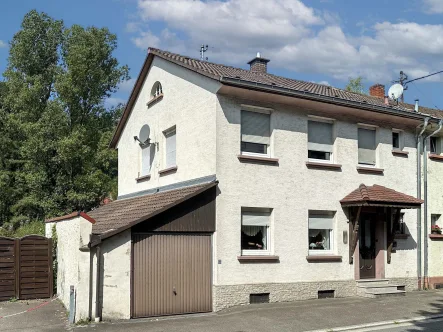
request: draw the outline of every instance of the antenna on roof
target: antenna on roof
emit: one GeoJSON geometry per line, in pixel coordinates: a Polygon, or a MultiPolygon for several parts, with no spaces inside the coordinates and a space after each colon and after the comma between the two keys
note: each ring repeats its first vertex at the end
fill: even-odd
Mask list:
{"type": "Polygon", "coordinates": [[[200,59],[201,61],[205,61],[206,60],[207,62],[208,58],[206,57],[205,59],[205,53],[208,49],[208,45],[204,45],[202,44],[200,48],[200,59]]]}

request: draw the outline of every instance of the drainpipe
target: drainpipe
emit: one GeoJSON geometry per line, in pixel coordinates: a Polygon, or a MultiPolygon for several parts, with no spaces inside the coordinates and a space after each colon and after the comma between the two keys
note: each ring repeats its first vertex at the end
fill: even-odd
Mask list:
{"type": "MultiPolygon", "coordinates": [[[[423,160],[424,176],[424,232],[427,232],[428,226],[428,199],[427,176],[427,158],[428,160],[427,151],[427,142],[430,137],[440,132],[443,126],[443,120],[439,120],[439,127],[432,133],[424,137],[424,151],[423,155],[424,161],[423,160]]],[[[424,289],[428,288],[429,284],[428,279],[428,240],[427,233],[425,233],[423,246],[424,254],[424,289]]]]}
{"type": "MultiPolygon", "coordinates": [[[[424,120],[423,127],[421,131],[417,137],[417,198],[421,200],[421,158],[422,142],[423,134],[427,127],[429,123],[430,118],[426,117],[424,120]]],[[[417,271],[418,285],[419,291],[422,287],[421,286],[422,273],[421,268],[422,264],[421,260],[422,256],[421,243],[422,238],[421,231],[421,205],[418,210],[417,217],[417,271]]],[[[416,100],[416,111],[418,111],[418,100],[416,100]]]]}
{"type": "Polygon", "coordinates": [[[97,244],[96,251],[96,257],[97,261],[96,268],[96,295],[95,316],[95,322],[100,322],[101,318],[100,305],[100,264],[101,258],[100,260],[101,250],[101,246],[97,244]]]}

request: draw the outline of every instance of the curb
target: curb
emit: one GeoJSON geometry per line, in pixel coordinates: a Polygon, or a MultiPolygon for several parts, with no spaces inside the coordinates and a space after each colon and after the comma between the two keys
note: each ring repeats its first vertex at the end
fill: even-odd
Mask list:
{"type": "Polygon", "coordinates": [[[429,320],[434,320],[443,319],[443,314],[438,314],[440,315],[420,316],[408,319],[402,319],[398,320],[386,321],[356,325],[340,327],[306,331],[304,332],[335,332],[350,331],[354,331],[363,329],[383,327],[398,327],[403,324],[415,322],[419,322],[429,320]]]}

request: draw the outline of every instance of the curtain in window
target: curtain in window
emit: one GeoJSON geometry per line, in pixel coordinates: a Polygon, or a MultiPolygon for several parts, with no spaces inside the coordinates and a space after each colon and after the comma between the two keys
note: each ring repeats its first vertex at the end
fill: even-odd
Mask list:
{"type": "Polygon", "coordinates": [[[176,131],[174,130],[175,131],[166,134],[166,168],[176,166],[176,131]]]}
{"type": "Polygon", "coordinates": [[[333,126],[331,123],[311,121],[308,121],[308,150],[327,152],[332,152],[333,138],[333,132],[332,134],[333,126]]]}
{"type": "Polygon", "coordinates": [[[245,142],[270,145],[270,115],[262,113],[247,111],[241,111],[241,141],[245,142]]]}
{"type": "Polygon", "coordinates": [[[147,175],[150,173],[151,163],[151,156],[150,149],[151,151],[151,146],[145,146],[147,147],[143,147],[141,151],[141,170],[140,175],[143,176],[147,175]]]}
{"type": "Polygon", "coordinates": [[[358,162],[364,164],[376,165],[376,145],[375,130],[366,129],[362,128],[358,128],[358,162]]]}

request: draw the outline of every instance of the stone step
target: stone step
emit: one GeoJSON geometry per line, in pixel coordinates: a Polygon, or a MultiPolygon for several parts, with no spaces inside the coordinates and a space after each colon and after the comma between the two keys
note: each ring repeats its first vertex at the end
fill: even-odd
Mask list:
{"type": "Polygon", "coordinates": [[[389,280],[387,279],[362,279],[356,281],[358,286],[363,286],[368,287],[382,285],[389,285],[389,280]]]}
{"type": "Polygon", "coordinates": [[[374,289],[393,288],[401,290],[404,290],[405,285],[396,284],[392,284],[388,283],[389,284],[366,285],[357,285],[358,288],[373,289],[374,289]]]}
{"type": "Polygon", "coordinates": [[[363,293],[359,294],[359,296],[370,298],[377,298],[389,296],[405,296],[406,294],[407,293],[403,290],[393,290],[395,291],[377,293],[375,292],[367,291],[363,293]]]}

